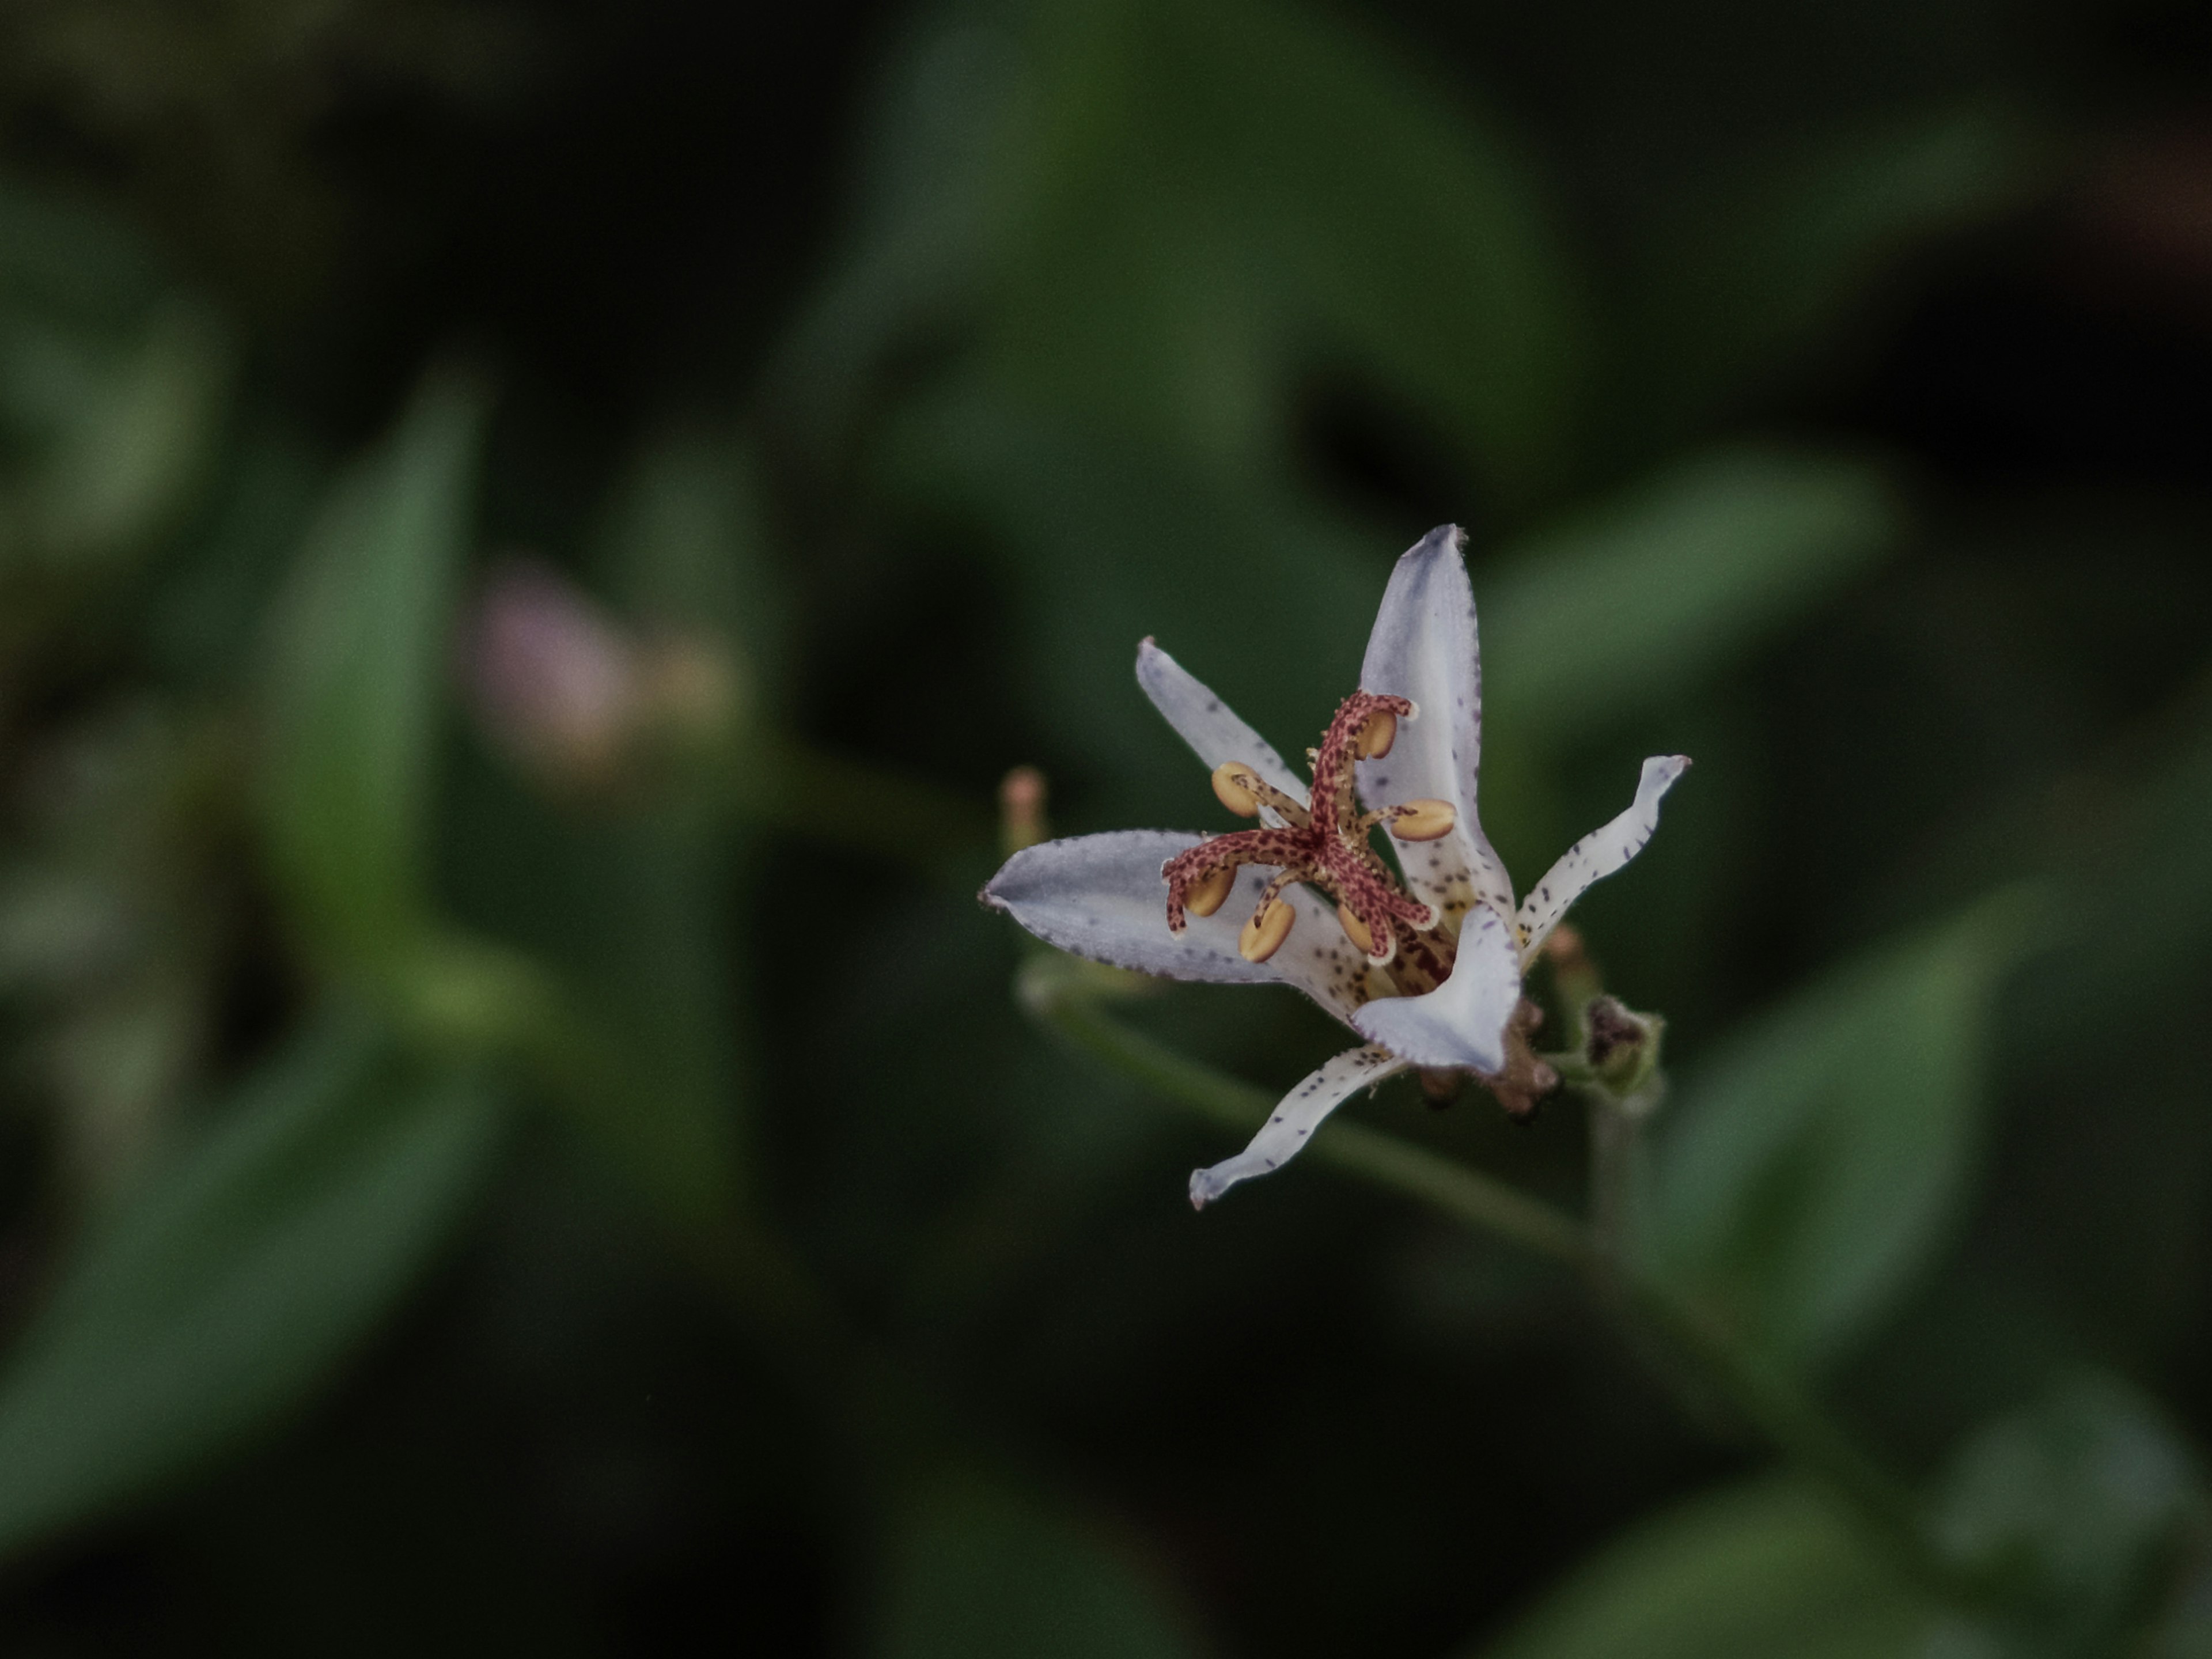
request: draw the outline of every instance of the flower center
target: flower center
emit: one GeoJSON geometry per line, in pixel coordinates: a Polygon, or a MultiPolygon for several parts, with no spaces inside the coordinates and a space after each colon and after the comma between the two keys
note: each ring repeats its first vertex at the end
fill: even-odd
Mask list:
{"type": "Polygon", "coordinates": [[[1211,838],[1166,861],[1161,872],[1169,887],[1165,915],[1170,932],[1182,933],[1188,915],[1211,916],[1227,901],[1239,868],[1249,865],[1275,869],[1240,938],[1240,952],[1254,963],[1265,961],[1282,946],[1297,916],[1280,896],[1292,884],[1305,884],[1336,901],[1338,924],[1373,969],[1392,968],[1393,988],[1410,994],[1432,988],[1450,972],[1455,945],[1437,908],[1411,897],[1370,842],[1372,831],[1381,827],[1402,842],[1426,842],[1448,835],[1456,823],[1454,806],[1438,799],[1413,800],[1362,813],[1354,788],[1354,763],[1388,754],[1401,723],[1416,718],[1418,710],[1407,698],[1358,691],[1340,704],[1318,749],[1309,751],[1314,783],[1304,804],[1268,784],[1242,763],[1226,762],[1213,773],[1213,790],[1224,805],[1244,818],[1271,814],[1279,823],[1211,838]]]}

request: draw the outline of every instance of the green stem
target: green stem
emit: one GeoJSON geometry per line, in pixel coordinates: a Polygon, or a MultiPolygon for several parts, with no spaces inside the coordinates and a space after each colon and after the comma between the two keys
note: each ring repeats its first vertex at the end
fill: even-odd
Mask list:
{"type": "MultiPolygon", "coordinates": [[[[1978,1609],[1990,1601],[1987,1585],[1959,1570],[1933,1544],[1911,1490],[1868,1455],[1788,1374],[1748,1351],[1711,1310],[1660,1280],[1637,1270],[1621,1245],[1633,1164],[1633,1126],[1625,1121],[1596,1132],[1600,1215],[1589,1228],[1540,1200],[1395,1137],[1354,1125],[1335,1124],[1305,1153],[1423,1203],[1464,1225],[1579,1270],[1598,1288],[1602,1300],[1662,1337],[1774,1450],[1829,1490],[1916,1583],[1947,1601],[1978,1609]]],[[[1024,965],[1017,994],[1033,1016],[1071,1043],[1207,1121],[1244,1134],[1255,1128],[1275,1103],[1270,1096],[1176,1052],[1127,1026],[1107,1011],[1108,983],[1066,957],[1038,957],[1024,965]]]]}
{"type": "MultiPolygon", "coordinates": [[[[1419,1200],[1461,1222],[1573,1267],[1587,1266],[1589,1244],[1576,1222],[1508,1186],[1389,1136],[1353,1125],[1334,1125],[1305,1156],[1336,1164],[1419,1200]]],[[[1018,986],[1021,1000],[1036,1018],[1078,1047],[1164,1097],[1237,1133],[1249,1134],[1275,1105],[1273,1097],[1186,1057],[1132,1030],[1106,1012],[1097,995],[1085,993],[1062,959],[1036,958],[1025,967],[1018,986]]]]}
{"type": "Polygon", "coordinates": [[[1626,1261],[1638,1181],[1638,1121],[1608,1091],[1595,1087],[1586,1091],[1591,1170],[1589,1225],[1597,1257],[1607,1274],[1618,1278],[1626,1261]]]}

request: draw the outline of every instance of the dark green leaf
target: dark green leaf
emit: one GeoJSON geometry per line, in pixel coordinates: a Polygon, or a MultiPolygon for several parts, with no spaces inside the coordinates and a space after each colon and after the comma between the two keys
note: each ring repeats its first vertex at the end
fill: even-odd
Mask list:
{"type": "Polygon", "coordinates": [[[1753,1338],[1790,1358],[1810,1362],[1830,1357],[1864,1329],[1942,1243],[1966,1196],[1982,1121],[1982,1099],[1995,987],[2031,939],[2041,902],[2030,890],[2011,890],[1923,935],[1832,971],[1740,1034],[1666,1106],[1646,1246],[1660,1269],[1719,1304],[1753,1338]]]}
{"type": "Polygon", "coordinates": [[[1912,1591],[1817,1493],[1792,1484],[1761,1483],[1697,1499],[1642,1525],[1557,1587],[1507,1639],[1486,1650],[1488,1659],[1890,1659],[1917,1651],[1929,1614],[1912,1591]]]}
{"type": "Polygon", "coordinates": [[[128,1503],[201,1467],[299,1403],[389,1314],[453,1228],[486,1171],[501,1115],[481,1087],[457,1078],[406,1079],[389,1063],[384,1044],[356,1019],[319,1025],[249,1083],[206,1131],[93,1230],[11,1356],[0,1389],[0,1553],[11,1553],[128,1503]]]}
{"type": "Polygon", "coordinates": [[[1512,549],[1480,588],[1486,699],[1496,717],[1491,724],[1519,747],[1570,739],[1729,668],[1755,641],[1804,614],[1891,548],[1900,527],[1898,503],[1877,469],[1838,458],[1739,450],[1710,455],[1671,469],[1630,495],[1512,549]]]}
{"type": "Polygon", "coordinates": [[[963,1482],[935,1489],[912,1510],[896,1548],[887,1597],[873,1652],[877,1659],[1188,1659],[1200,1651],[1157,1586],[1103,1530],[981,1482],[963,1482]]]}
{"type": "Polygon", "coordinates": [[[1330,15],[1282,3],[1188,6],[1121,1],[961,16],[916,50],[889,98],[865,233],[778,380],[785,401],[813,411],[902,343],[965,337],[974,366],[1004,391],[1222,463],[1279,469],[1292,444],[1291,390],[1317,373],[1348,376],[1430,422],[1465,469],[1510,500],[1528,500],[1561,472],[1579,410],[1587,340],[1578,299],[1521,159],[1469,112],[1330,15]]]}
{"type": "Polygon", "coordinates": [[[471,483],[482,418],[481,398],[466,385],[436,378],[425,386],[394,435],[342,478],[308,535],[291,588],[276,614],[264,791],[272,857],[316,947],[339,959],[383,960],[422,926],[428,904],[425,836],[451,612],[469,541],[471,483]]]}
{"type": "Polygon", "coordinates": [[[28,486],[24,511],[42,555],[55,560],[110,560],[144,550],[158,533],[172,526],[195,497],[224,431],[230,367],[229,345],[214,319],[195,307],[176,304],[155,309],[129,349],[117,355],[66,427],[49,447],[28,486]]]}
{"type": "Polygon", "coordinates": [[[2008,1585],[2024,1608],[2012,1633],[2015,1651],[2032,1655],[2082,1656],[2111,1652],[2122,1632],[2148,1622],[2155,1601],[2169,1587],[2186,1527],[2202,1527],[2209,1517],[2195,1461],[2176,1431],[2147,1402],[2112,1381],[2085,1379],[2062,1387],[2036,1405],[1990,1426],[1970,1442],[1948,1478],[1941,1516],[1942,1541],[1961,1561],[2008,1585]]]}

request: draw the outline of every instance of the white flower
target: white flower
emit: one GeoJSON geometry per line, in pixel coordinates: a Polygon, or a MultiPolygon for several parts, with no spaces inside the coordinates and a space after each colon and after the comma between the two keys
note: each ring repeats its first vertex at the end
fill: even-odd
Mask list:
{"type": "Polygon", "coordinates": [[[1216,797],[1260,827],[1225,836],[1131,830],[1048,842],[1017,853],[983,890],[982,899],[1059,949],[1140,972],[1184,980],[1293,984],[1368,1041],[1325,1064],[1291,1091],[1243,1153],[1192,1176],[1191,1200],[1200,1207],[1240,1180],[1272,1170],[1296,1154],[1329,1112],[1357,1090],[1406,1068],[1462,1068],[1501,1083],[1518,1048],[1522,971],[1573,901],[1594,882],[1622,868],[1651,836],[1664,793],[1690,763],[1683,756],[1648,758],[1628,811],[1573,845],[1516,908],[1510,878],[1480,829],[1476,806],[1481,711],[1475,612],[1458,529],[1436,529],[1398,561],[1372,630],[1358,690],[1340,707],[1304,784],[1266,742],[1149,639],[1139,647],[1137,678],[1157,708],[1214,772],[1216,797]],[[1395,872],[1369,845],[1376,827],[1400,842],[1395,872]]]}

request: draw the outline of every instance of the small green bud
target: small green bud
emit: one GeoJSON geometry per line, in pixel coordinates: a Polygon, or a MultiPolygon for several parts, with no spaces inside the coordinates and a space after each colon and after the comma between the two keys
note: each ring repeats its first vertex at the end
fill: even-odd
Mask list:
{"type": "Polygon", "coordinates": [[[1644,1090],[1657,1068],[1665,1022],[1660,1017],[1634,1012],[1612,995],[1601,995],[1591,1000],[1583,1009],[1582,1024],[1584,1035],[1583,1057],[1595,1079],[1616,1097],[1626,1099],[1644,1090]]]}

